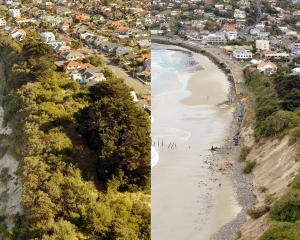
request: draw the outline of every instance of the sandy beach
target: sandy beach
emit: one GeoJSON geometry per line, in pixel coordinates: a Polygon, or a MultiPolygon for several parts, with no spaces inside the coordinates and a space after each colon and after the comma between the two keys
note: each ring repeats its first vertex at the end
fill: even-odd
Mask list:
{"type": "Polygon", "coordinates": [[[179,47],[154,45],[152,59],[153,78],[152,95],[152,112],[155,120],[152,125],[152,142],[159,155],[159,160],[152,169],[152,239],[157,240],[171,239],[176,240],[208,240],[224,225],[234,219],[242,209],[238,204],[229,172],[217,171],[224,162],[220,156],[216,156],[209,150],[211,146],[223,146],[228,138],[233,108],[217,106],[227,100],[230,88],[230,84],[224,72],[220,69],[205,56],[193,53],[188,55],[186,51],[178,52],[179,47]],[[198,62],[198,65],[188,65],[194,61],[198,62]],[[176,47],[176,51],[169,50],[176,47]]]}

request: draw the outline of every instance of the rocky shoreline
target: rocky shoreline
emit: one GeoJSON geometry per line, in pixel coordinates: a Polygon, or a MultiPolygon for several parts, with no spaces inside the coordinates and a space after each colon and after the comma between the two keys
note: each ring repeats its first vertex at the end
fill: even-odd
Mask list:
{"type": "Polygon", "coordinates": [[[245,222],[247,217],[246,210],[251,206],[256,203],[256,198],[253,192],[252,180],[253,178],[252,174],[243,174],[244,162],[239,161],[240,152],[241,148],[240,141],[240,133],[241,127],[246,109],[246,104],[242,99],[235,107],[233,114],[233,120],[231,124],[230,130],[229,137],[228,141],[217,151],[217,154],[221,160],[221,162],[230,162],[232,167],[227,170],[233,183],[234,189],[236,196],[237,201],[242,208],[242,210],[233,220],[222,226],[218,232],[212,236],[211,240],[227,240],[234,239],[237,237],[241,227],[245,222]]]}

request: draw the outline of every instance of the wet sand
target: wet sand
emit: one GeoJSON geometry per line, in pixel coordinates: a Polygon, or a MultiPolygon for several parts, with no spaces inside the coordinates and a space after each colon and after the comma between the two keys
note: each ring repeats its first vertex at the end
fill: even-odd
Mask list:
{"type": "Polygon", "coordinates": [[[199,69],[199,66],[191,67],[191,71],[195,71],[193,75],[190,79],[187,84],[187,90],[190,91],[190,96],[182,100],[182,103],[188,105],[215,105],[224,102],[227,98],[229,93],[228,90],[228,84],[230,83],[223,78],[226,78],[224,72],[216,66],[216,64],[211,61],[208,57],[198,54],[193,54],[193,58],[200,63],[202,69],[199,69]]]}
{"type": "MultiPolygon", "coordinates": [[[[164,240],[168,239],[177,240],[208,240],[225,224],[233,220],[239,213],[241,209],[237,202],[232,182],[229,173],[221,173],[218,169],[219,165],[223,163],[223,159],[214,155],[209,149],[212,145],[217,146],[222,146],[229,134],[229,130],[232,119],[232,108],[227,106],[223,108],[217,105],[227,100],[230,85],[225,74],[213,63],[207,57],[192,53],[193,59],[201,64],[181,69],[162,67],[153,67],[153,81],[165,81],[170,80],[168,86],[164,92],[156,93],[155,89],[152,90],[152,111],[155,120],[152,126],[152,139],[159,154],[159,161],[152,169],[152,240],[164,240]],[[161,77],[155,71],[168,71],[161,77]],[[171,143],[176,143],[176,147],[168,148],[171,143]]],[[[156,61],[165,52],[153,52],[152,61],[156,61]]],[[[168,49],[166,54],[171,54],[168,49]]]]}

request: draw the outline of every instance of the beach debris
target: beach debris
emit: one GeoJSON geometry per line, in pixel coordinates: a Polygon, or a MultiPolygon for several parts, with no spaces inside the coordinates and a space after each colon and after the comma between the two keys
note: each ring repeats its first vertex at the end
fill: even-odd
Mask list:
{"type": "Polygon", "coordinates": [[[217,151],[218,147],[216,147],[212,146],[210,150],[213,151],[217,151]]]}

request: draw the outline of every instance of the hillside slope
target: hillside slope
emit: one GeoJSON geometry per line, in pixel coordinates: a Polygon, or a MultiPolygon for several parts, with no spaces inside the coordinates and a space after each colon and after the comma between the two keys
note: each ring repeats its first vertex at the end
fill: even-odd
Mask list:
{"type": "MultiPolygon", "coordinates": [[[[253,171],[253,190],[258,202],[255,206],[258,208],[265,205],[272,199],[277,199],[287,192],[289,186],[292,182],[298,171],[300,164],[295,161],[296,153],[296,143],[292,141],[288,134],[281,138],[275,138],[263,139],[255,144],[251,135],[252,130],[248,127],[242,129],[242,136],[244,145],[251,146],[252,149],[247,157],[246,161],[256,160],[256,165],[253,171]]],[[[268,212],[257,219],[253,219],[248,215],[246,223],[242,226],[241,231],[242,236],[238,239],[247,240],[254,240],[259,239],[266,230],[268,226],[268,212]]]]}

